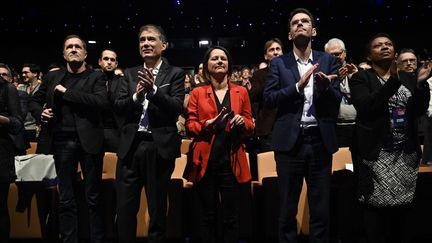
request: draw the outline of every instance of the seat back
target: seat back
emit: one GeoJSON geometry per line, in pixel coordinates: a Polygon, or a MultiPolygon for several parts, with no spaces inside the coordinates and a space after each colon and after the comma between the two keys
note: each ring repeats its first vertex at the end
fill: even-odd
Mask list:
{"type": "Polygon", "coordinates": [[[108,152],[107,151],[104,155],[103,161],[102,178],[103,179],[115,179],[116,173],[116,167],[118,158],[117,157],[116,153],[108,152]]]}
{"type": "Polygon", "coordinates": [[[274,158],[274,154],[273,150],[268,152],[260,153],[257,156],[257,165],[258,181],[261,185],[262,183],[262,179],[266,177],[277,177],[276,167],[276,163],[274,158]]]}
{"type": "Polygon", "coordinates": [[[180,147],[181,151],[181,154],[187,154],[187,153],[189,150],[189,146],[192,141],[191,139],[182,139],[181,148],[180,147]]]}
{"type": "Polygon", "coordinates": [[[352,158],[351,153],[348,147],[341,147],[337,152],[333,154],[332,167],[332,172],[340,170],[346,169],[346,164],[352,164],[352,158]]]}

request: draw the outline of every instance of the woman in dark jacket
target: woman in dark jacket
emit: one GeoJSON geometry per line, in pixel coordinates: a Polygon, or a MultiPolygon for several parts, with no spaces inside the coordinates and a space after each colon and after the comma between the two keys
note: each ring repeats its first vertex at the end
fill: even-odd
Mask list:
{"type": "Polygon", "coordinates": [[[367,58],[373,68],[355,73],[350,82],[352,101],[357,111],[356,129],[352,149],[358,182],[358,199],[364,206],[364,224],[369,242],[405,242],[410,237],[407,222],[415,191],[421,150],[417,134],[417,117],[425,113],[429,99],[429,90],[426,79],[430,74],[432,67],[432,63],[427,62],[420,68],[418,73],[405,73],[396,69],[394,41],[386,34],[378,34],[371,39],[367,47],[367,58]]]}
{"type": "Polygon", "coordinates": [[[15,135],[19,133],[23,127],[20,108],[20,105],[16,88],[1,77],[0,78],[0,242],[4,243],[8,241],[10,229],[10,222],[7,204],[9,188],[9,184],[16,179],[14,163],[14,143],[10,135],[15,135]]]}

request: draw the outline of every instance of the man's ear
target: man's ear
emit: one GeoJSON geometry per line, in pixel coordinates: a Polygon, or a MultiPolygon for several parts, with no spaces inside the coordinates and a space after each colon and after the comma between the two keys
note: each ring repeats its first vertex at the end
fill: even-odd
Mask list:
{"type": "Polygon", "coordinates": [[[167,42],[163,42],[162,45],[162,51],[165,51],[168,46],[168,43],[167,42]]]}
{"type": "Polygon", "coordinates": [[[317,34],[316,28],[312,28],[312,35],[314,38],[317,34]]]}

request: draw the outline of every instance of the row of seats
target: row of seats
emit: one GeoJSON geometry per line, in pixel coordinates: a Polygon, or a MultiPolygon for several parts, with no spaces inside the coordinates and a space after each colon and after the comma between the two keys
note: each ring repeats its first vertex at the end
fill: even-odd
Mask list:
{"type": "MultiPolygon", "coordinates": [[[[277,235],[278,195],[276,165],[273,152],[259,153],[257,163],[258,171],[258,181],[251,182],[249,188],[244,188],[245,201],[242,206],[240,214],[247,218],[241,226],[242,233],[245,238],[254,237],[257,232],[264,232],[260,237],[265,240],[274,239],[277,235]]],[[[183,140],[181,148],[182,156],[176,159],[176,165],[171,178],[171,184],[169,195],[168,228],[172,237],[183,237],[187,234],[194,230],[182,226],[188,219],[182,215],[192,215],[187,210],[193,210],[196,203],[191,201],[193,185],[182,177],[187,160],[186,154],[191,140],[183,140]]],[[[17,212],[15,208],[18,202],[18,185],[12,184],[10,188],[9,205],[9,210],[11,214],[11,238],[43,238],[43,228],[38,213],[38,204],[34,195],[27,208],[22,212],[17,212]]],[[[298,225],[298,233],[308,235],[309,231],[309,214],[307,198],[307,187],[304,183],[298,207],[297,221],[298,225]]],[[[103,172],[102,176],[105,184],[109,184],[108,188],[115,194],[114,184],[117,159],[116,154],[107,152],[104,157],[103,172]]],[[[351,154],[348,148],[340,148],[338,152],[333,155],[333,174],[351,167],[352,163],[351,154]]],[[[142,192],[140,209],[137,217],[138,221],[137,237],[146,237],[149,220],[145,193],[142,192]]],[[[432,172],[432,167],[421,166],[419,172],[432,172]]],[[[107,207],[109,213],[115,214],[115,204],[107,207]]],[[[115,231],[113,223],[110,227],[111,233],[115,231]]],[[[34,148],[32,143],[32,148],[27,152],[32,153],[34,148]]],[[[115,195],[110,197],[115,199],[115,195]]],[[[112,215],[113,220],[116,215],[112,215]]]]}

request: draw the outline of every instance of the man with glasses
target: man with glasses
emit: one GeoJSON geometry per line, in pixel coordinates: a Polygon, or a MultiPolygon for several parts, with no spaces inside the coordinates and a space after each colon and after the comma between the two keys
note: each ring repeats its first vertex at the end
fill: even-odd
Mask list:
{"type": "Polygon", "coordinates": [[[352,75],[358,71],[356,65],[347,62],[346,59],[347,55],[345,45],[343,41],[337,38],[332,38],[325,44],[324,48],[325,52],[338,58],[339,68],[340,89],[343,95],[340,105],[338,118],[337,122],[336,131],[338,142],[339,147],[350,147],[355,127],[356,111],[354,107],[350,101],[351,93],[350,95],[349,80],[352,75]]]}
{"type": "Polygon", "coordinates": [[[401,50],[397,58],[397,66],[400,71],[411,72],[415,72],[417,69],[417,58],[415,53],[413,49],[410,49],[406,48],[401,50]]]}
{"type": "Polygon", "coordinates": [[[291,12],[289,19],[290,30],[287,37],[293,42],[293,51],[273,59],[270,63],[264,95],[265,104],[271,107],[277,107],[278,111],[272,134],[272,148],[275,152],[280,196],[279,243],[297,242],[297,226],[296,217],[299,198],[302,188],[304,177],[307,181],[310,216],[310,242],[329,242],[329,221],[330,179],[332,164],[332,154],[338,150],[335,131],[335,125],[338,113],[341,96],[337,75],[339,66],[335,57],[323,52],[312,50],[312,40],[317,34],[314,18],[308,10],[300,8],[291,12]]]}

